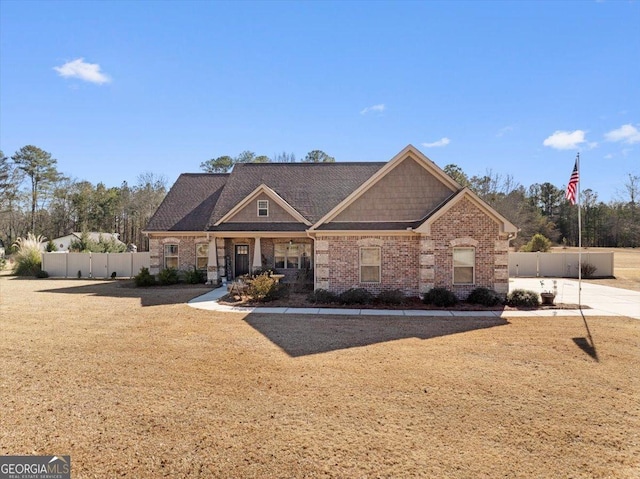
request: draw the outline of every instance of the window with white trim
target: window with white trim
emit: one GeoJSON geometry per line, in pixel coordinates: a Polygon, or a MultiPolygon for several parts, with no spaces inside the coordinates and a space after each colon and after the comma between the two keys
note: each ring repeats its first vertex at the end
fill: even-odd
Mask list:
{"type": "Polygon", "coordinates": [[[360,261],[360,282],[379,283],[381,282],[381,247],[361,247],[359,255],[360,261]]]}
{"type": "Polygon", "coordinates": [[[268,217],[269,215],[269,201],[267,200],[258,200],[257,203],[257,213],[258,217],[268,217]]]}
{"type": "Polygon", "coordinates": [[[453,284],[457,285],[470,284],[475,284],[475,248],[466,247],[468,248],[453,248],[453,284]]]}
{"type": "Polygon", "coordinates": [[[274,246],[274,268],[291,269],[308,269],[312,267],[311,258],[311,244],[307,243],[276,243],[274,246]]]}
{"type": "Polygon", "coordinates": [[[196,258],[196,269],[201,270],[207,270],[208,262],[209,243],[199,243],[195,245],[196,250],[195,254],[196,258]]]}
{"type": "Polygon", "coordinates": [[[169,268],[173,268],[178,269],[179,263],[178,248],[178,244],[164,244],[164,267],[165,269],[169,268]]]}

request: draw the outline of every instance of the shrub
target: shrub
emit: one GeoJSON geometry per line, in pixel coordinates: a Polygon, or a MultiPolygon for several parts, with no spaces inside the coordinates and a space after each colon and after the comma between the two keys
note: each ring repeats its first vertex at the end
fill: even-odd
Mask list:
{"type": "Polygon", "coordinates": [[[48,272],[43,270],[39,270],[36,274],[36,277],[39,278],[48,278],[49,276],[48,272]]]}
{"type": "Polygon", "coordinates": [[[439,307],[448,307],[456,305],[459,301],[455,294],[445,288],[437,287],[438,288],[433,288],[424,295],[423,300],[424,304],[432,304],[439,307]]]}
{"type": "Polygon", "coordinates": [[[80,279],[82,278],[82,271],[80,270],[78,270],[77,274],[77,278],[80,279]]]}
{"type": "Polygon", "coordinates": [[[277,285],[276,280],[272,278],[266,273],[264,273],[254,277],[251,281],[248,290],[248,294],[255,300],[260,301],[264,301],[276,286],[277,285]]]}
{"type": "Polygon", "coordinates": [[[482,287],[478,287],[473,290],[468,297],[466,301],[473,304],[478,304],[486,306],[495,306],[502,303],[502,299],[500,295],[495,291],[491,289],[482,287]]]}
{"type": "Polygon", "coordinates": [[[581,266],[581,277],[584,278],[591,278],[596,271],[597,271],[597,267],[594,265],[590,263],[582,263],[581,266]]]}
{"type": "Polygon", "coordinates": [[[300,270],[297,272],[295,281],[293,284],[294,291],[300,293],[305,292],[309,292],[313,290],[313,284],[314,276],[313,269],[306,268],[300,270]]]}
{"type": "Polygon", "coordinates": [[[17,248],[14,258],[15,258],[15,263],[13,269],[13,274],[21,276],[35,276],[41,269],[41,263],[42,259],[41,254],[40,247],[43,237],[39,235],[38,237],[29,232],[26,238],[19,237],[14,244],[17,248]]]}
{"type": "Polygon", "coordinates": [[[184,271],[184,281],[189,284],[200,284],[206,282],[206,276],[204,271],[198,269],[194,266],[192,270],[184,271]]]}
{"type": "Polygon", "coordinates": [[[352,288],[345,291],[339,295],[339,299],[341,303],[348,305],[357,304],[370,304],[373,300],[373,295],[368,291],[362,288],[352,288]]]}
{"type": "Polygon", "coordinates": [[[264,302],[274,301],[280,299],[284,299],[289,297],[290,290],[288,285],[280,283],[276,283],[269,291],[265,297],[264,302]]]}
{"type": "Polygon", "coordinates": [[[380,292],[376,297],[376,301],[382,304],[395,305],[399,305],[404,303],[406,299],[405,295],[401,290],[395,289],[396,290],[384,291],[380,292]]]}
{"type": "Polygon", "coordinates": [[[338,302],[339,300],[337,295],[327,290],[323,289],[318,289],[308,294],[307,299],[308,301],[317,304],[329,304],[338,302]]]}
{"type": "Polygon", "coordinates": [[[58,251],[58,248],[56,244],[53,240],[49,240],[47,243],[46,248],[45,248],[47,252],[54,252],[58,251]]]}
{"type": "Polygon", "coordinates": [[[543,235],[537,232],[531,239],[528,243],[521,248],[521,251],[526,252],[544,252],[548,251],[551,247],[551,241],[543,235]]]}
{"type": "Polygon", "coordinates": [[[529,307],[534,308],[540,306],[540,299],[538,293],[530,290],[517,289],[508,294],[506,304],[513,307],[529,307]]]}
{"type": "Polygon", "coordinates": [[[115,271],[111,273],[111,279],[114,280],[116,279],[117,274],[115,271]]]}
{"type": "Polygon", "coordinates": [[[171,285],[179,283],[179,275],[177,269],[173,268],[165,268],[159,272],[158,277],[158,282],[162,285],[171,285]]]}
{"type": "Polygon", "coordinates": [[[151,275],[148,268],[142,267],[139,273],[134,277],[134,281],[137,287],[146,287],[155,285],[156,281],[154,275],[151,275]]]}

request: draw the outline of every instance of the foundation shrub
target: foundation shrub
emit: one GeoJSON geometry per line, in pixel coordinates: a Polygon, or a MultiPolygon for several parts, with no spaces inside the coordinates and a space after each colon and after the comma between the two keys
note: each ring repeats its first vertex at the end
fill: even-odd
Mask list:
{"type": "Polygon", "coordinates": [[[193,269],[188,270],[184,272],[184,279],[185,283],[190,284],[201,284],[206,282],[206,276],[204,271],[200,270],[193,266],[193,269]]]}
{"type": "Polygon", "coordinates": [[[450,307],[456,305],[459,301],[455,294],[447,289],[441,287],[433,288],[424,295],[423,300],[424,304],[431,304],[440,307],[450,307]]]}
{"type": "Polygon", "coordinates": [[[142,287],[155,286],[156,282],[155,276],[150,274],[149,269],[143,266],[140,271],[134,278],[134,282],[137,287],[142,287]]]}
{"type": "Polygon", "coordinates": [[[540,299],[538,293],[530,290],[517,289],[508,294],[506,305],[514,307],[520,307],[535,308],[540,305],[540,299]]]}
{"type": "Polygon", "coordinates": [[[392,305],[399,305],[403,304],[406,300],[406,296],[401,290],[395,289],[396,290],[383,291],[378,294],[375,301],[381,304],[392,305]]]}
{"type": "Polygon", "coordinates": [[[161,270],[158,276],[158,282],[162,285],[171,285],[179,283],[179,274],[177,269],[173,268],[166,268],[161,270]]]}
{"type": "Polygon", "coordinates": [[[347,290],[340,294],[339,298],[340,302],[346,305],[361,304],[370,304],[373,300],[373,295],[368,291],[362,288],[352,288],[347,290]]]}
{"type": "Polygon", "coordinates": [[[258,301],[264,301],[275,287],[277,283],[276,283],[275,279],[271,278],[268,273],[265,272],[254,277],[251,281],[247,292],[249,296],[258,301]]]}
{"type": "Polygon", "coordinates": [[[494,306],[498,305],[502,303],[502,297],[495,291],[491,289],[483,287],[478,287],[473,290],[469,295],[466,301],[469,303],[482,305],[487,306],[494,306]]]}
{"type": "Polygon", "coordinates": [[[340,300],[337,295],[327,290],[323,289],[318,289],[308,294],[307,300],[315,304],[327,304],[336,303],[340,300]]]}

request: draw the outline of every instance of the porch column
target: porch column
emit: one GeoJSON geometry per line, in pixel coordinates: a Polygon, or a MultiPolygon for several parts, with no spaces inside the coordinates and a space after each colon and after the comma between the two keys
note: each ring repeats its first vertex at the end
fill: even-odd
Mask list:
{"type": "Polygon", "coordinates": [[[253,271],[255,271],[262,268],[262,261],[261,246],[260,237],[256,237],[255,240],[254,250],[253,263],[253,271]]]}
{"type": "Polygon", "coordinates": [[[217,246],[216,237],[213,237],[210,241],[208,251],[207,281],[213,283],[217,283],[218,277],[218,269],[217,246]]]}

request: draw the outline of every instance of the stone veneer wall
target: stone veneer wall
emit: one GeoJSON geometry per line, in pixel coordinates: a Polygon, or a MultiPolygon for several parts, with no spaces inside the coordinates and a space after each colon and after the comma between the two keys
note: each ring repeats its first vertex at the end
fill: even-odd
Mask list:
{"type": "Polygon", "coordinates": [[[419,237],[415,235],[390,236],[380,235],[365,236],[318,236],[315,243],[316,249],[315,255],[316,265],[316,289],[326,289],[336,293],[340,293],[350,288],[363,288],[375,294],[385,290],[400,289],[406,296],[418,296],[419,291],[418,274],[419,237]],[[359,247],[379,246],[381,250],[381,283],[359,283],[359,247]]]}
{"type": "Polygon", "coordinates": [[[433,287],[444,287],[451,290],[461,299],[465,299],[474,288],[482,286],[493,289],[502,294],[508,293],[508,235],[500,232],[499,225],[468,199],[464,199],[450,209],[445,216],[435,221],[431,227],[431,236],[422,240],[421,249],[421,290],[425,291],[433,287]],[[471,246],[475,248],[475,285],[453,285],[453,247],[471,246]]]}

